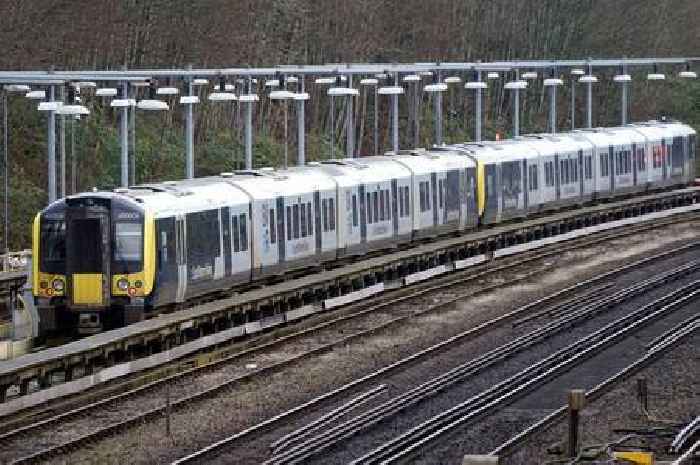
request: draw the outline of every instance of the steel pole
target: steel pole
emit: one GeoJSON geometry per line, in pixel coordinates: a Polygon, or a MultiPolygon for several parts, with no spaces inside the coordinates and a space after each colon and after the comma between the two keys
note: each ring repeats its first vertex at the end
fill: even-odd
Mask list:
{"type": "Polygon", "coordinates": [[[622,82],[622,87],[621,110],[621,124],[626,126],[627,122],[628,100],[628,82],[622,82]]]}
{"type": "Polygon", "coordinates": [[[575,130],[575,103],[576,99],[575,95],[576,91],[576,80],[575,76],[572,76],[571,83],[571,130],[575,130]]]}
{"type": "Polygon", "coordinates": [[[556,85],[551,85],[549,93],[550,98],[549,125],[549,131],[551,134],[555,134],[557,129],[556,126],[556,85]]]}
{"type": "MultiPolygon", "coordinates": [[[[253,102],[251,101],[246,102],[245,117],[245,170],[253,170],[252,145],[252,140],[253,136],[252,131],[252,108],[253,102]]],[[[253,81],[249,77],[248,82],[248,94],[253,95],[253,81]]]]}
{"type": "Polygon", "coordinates": [[[373,115],[374,121],[374,135],[373,133],[374,141],[374,154],[379,156],[379,127],[378,116],[379,112],[378,103],[379,103],[378,94],[379,84],[374,86],[374,117],[373,115]]]}
{"type": "MultiPolygon", "coordinates": [[[[122,107],[121,116],[120,138],[121,142],[121,187],[125,188],[129,186],[129,146],[128,142],[129,134],[128,121],[129,117],[128,110],[128,106],[122,107]]],[[[122,98],[128,99],[128,83],[124,82],[122,85],[122,98]]]]}
{"type": "Polygon", "coordinates": [[[334,106],[335,98],[332,96],[330,96],[330,122],[329,120],[330,126],[329,130],[330,152],[330,159],[333,159],[335,150],[334,143],[334,139],[335,133],[334,129],[335,119],[335,104],[334,106]]]}
{"type": "Polygon", "coordinates": [[[284,169],[288,169],[288,103],[286,98],[283,102],[284,108],[284,137],[285,141],[284,146],[284,169]]]}
{"type": "MultiPolygon", "coordinates": [[[[57,195],[56,184],[56,156],[55,123],[56,123],[54,111],[49,111],[48,116],[47,154],[48,158],[48,197],[49,203],[53,203],[56,199],[57,195]]],[[[51,85],[49,88],[49,101],[55,101],[55,86],[51,85]]]]}
{"type": "MultiPolygon", "coordinates": [[[[302,98],[297,101],[297,118],[298,140],[298,158],[297,163],[300,167],[305,165],[305,102],[302,98]]],[[[300,93],[304,94],[304,76],[299,76],[300,86],[300,93]]]]}
{"type": "MultiPolygon", "coordinates": [[[[354,157],[355,143],[355,133],[353,95],[347,95],[346,120],[346,155],[349,159],[354,157]]],[[[348,74],[348,87],[352,89],[352,74],[348,74]]]]}
{"type": "Polygon", "coordinates": [[[414,147],[418,147],[420,144],[420,97],[419,99],[420,91],[420,81],[416,81],[414,88],[414,100],[413,104],[414,122],[414,138],[413,143],[414,147]]]}
{"type": "Polygon", "coordinates": [[[59,146],[60,152],[60,190],[61,198],[65,198],[66,194],[66,152],[65,115],[60,115],[59,123],[60,125],[60,142],[59,146]]]}
{"type": "MultiPolygon", "coordinates": [[[[136,108],[131,106],[130,113],[130,130],[131,134],[130,155],[129,165],[130,173],[130,180],[129,185],[136,185],[136,108]]],[[[133,95],[134,99],[137,95],[133,95]]]]}
{"type": "MultiPolygon", "coordinates": [[[[186,122],[186,177],[190,179],[194,178],[194,132],[193,109],[193,103],[187,103],[186,122]]],[[[193,84],[191,80],[188,83],[188,96],[193,96],[193,84]]]]}
{"type": "MultiPolygon", "coordinates": [[[[394,153],[397,154],[399,153],[399,117],[398,94],[392,94],[392,148],[394,153]]],[[[399,86],[398,73],[394,73],[394,80],[395,86],[399,86]]]]}
{"type": "Polygon", "coordinates": [[[3,264],[3,268],[7,267],[9,256],[9,188],[9,151],[8,144],[9,140],[8,109],[8,97],[7,92],[3,92],[3,126],[4,130],[3,135],[4,161],[3,165],[4,169],[4,248],[5,258],[3,264]]]}
{"type": "MultiPolygon", "coordinates": [[[[435,99],[435,108],[436,134],[436,145],[443,145],[443,126],[442,103],[442,92],[436,92],[435,99]]],[[[438,71],[437,76],[437,82],[441,81],[440,80],[440,74],[438,71]]]]}
{"type": "Polygon", "coordinates": [[[245,117],[245,170],[253,170],[252,153],[252,108],[253,102],[246,102],[245,117]]]}
{"type": "MultiPolygon", "coordinates": [[[[479,143],[482,139],[482,89],[477,87],[475,98],[475,141],[479,143]]],[[[481,82],[481,71],[477,71],[477,82],[481,82]]]]}
{"type": "Polygon", "coordinates": [[[77,192],[77,161],[75,155],[75,115],[70,121],[71,150],[70,156],[71,162],[71,193],[74,194],[77,192]]]}
{"type": "MultiPolygon", "coordinates": [[[[593,90],[592,82],[587,82],[587,105],[586,103],[587,109],[587,126],[590,130],[592,127],[593,112],[592,107],[592,88],[593,90]]],[[[590,65],[588,75],[592,77],[592,68],[590,65]]]]}

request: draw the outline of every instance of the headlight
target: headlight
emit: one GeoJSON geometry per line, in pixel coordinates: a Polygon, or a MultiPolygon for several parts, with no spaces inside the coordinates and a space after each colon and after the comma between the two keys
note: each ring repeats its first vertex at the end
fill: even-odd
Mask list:
{"type": "Polygon", "coordinates": [[[129,286],[128,280],[124,278],[117,280],[117,285],[120,290],[123,291],[127,291],[129,286]]]}
{"type": "Polygon", "coordinates": [[[63,281],[59,279],[55,279],[54,281],[53,279],[52,285],[53,289],[58,292],[62,292],[64,289],[64,283],[63,281]]]}

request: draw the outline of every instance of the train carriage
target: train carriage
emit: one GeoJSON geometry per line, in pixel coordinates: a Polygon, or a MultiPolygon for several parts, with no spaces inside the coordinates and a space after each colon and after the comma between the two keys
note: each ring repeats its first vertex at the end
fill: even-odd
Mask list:
{"type": "Polygon", "coordinates": [[[424,238],[468,230],[598,198],[633,194],[688,184],[694,178],[696,133],[689,126],[673,122],[647,122],[618,128],[583,130],[562,134],[525,136],[509,141],[463,144],[360,159],[335,160],[282,170],[265,169],[227,173],[212,177],[150,184],[106,192],[95,191],[71,196],[52,203],[35,217],[33,247],[33,287],[42,333],[56,328],[76,328],[84,334],[137,321],[151,311],[172,308],[247,283],[322,265],[348,254],[360,254],[424,238]]]}
{"type": "Polygon", "coordinates": [[[410,190],[411,173],[409,169],[389,158],[377,157],[370,157],[360,160],[330,160],[315,165],[337,183],[337,196],[340,206],[338,210],[338,256],[350,255],[367,253],[367,251],[392,247],[411,240],[410,190]]]}
{"type": "Polygon", "coordinates": [[[473,227],[477,224],[475,189],[476,183],[476,164],[467,158],[454,152],[446,151],[441,150],[427,151],[423,149],[402,152],[397,155],[391,155],[391,159],[407,168],[412,174],[411,179],[410,198],[406,207],[411,210],[413,238],[437,235],[473,227]]]}
{"type": "Polygon", "coordinates": [[[314,167],[298,167],[285,170],[264,169],[223,174],[225,178],[248,195],[254,224],[252,242],[252,279],[268,276],[273,276],[286,271],[317,265],[326,260],[331,260],[336,257],[337,241],[336,211],[337,207],[336,186],[334,181],[314,167]]]}
{"type": "Polygon", "coordinates": [[[462,150],[478,167],[478,180],[481,185],[478,189],[479,195],[483,196],[480,206],[481,224],[492,224],[511,219],[524,217],[527,213],[525,201],[525,176],[523,166],[524,155],[516,144],[506,144],[485,142],[480,144],[461,144],[454,147],[462,150]]]}

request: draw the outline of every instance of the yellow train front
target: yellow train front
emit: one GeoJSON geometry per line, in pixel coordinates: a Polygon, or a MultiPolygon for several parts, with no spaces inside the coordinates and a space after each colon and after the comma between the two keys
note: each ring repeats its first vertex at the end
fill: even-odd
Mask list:
{"type": "Polygon", "coordinates": [[[76,330],[80,334],[91,334],[141,320],[148,306],[154,279],[154,239],[153,220],[139,203],[123,196],[106,193],[87,193],[65,198],[53,203],[35,217],[33,232],[33,291],[40,318],[40,332],[43,334],[76,330]]]}

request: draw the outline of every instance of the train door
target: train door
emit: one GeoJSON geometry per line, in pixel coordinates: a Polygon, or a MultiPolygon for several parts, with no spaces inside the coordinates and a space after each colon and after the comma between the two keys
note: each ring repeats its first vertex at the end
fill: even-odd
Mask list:
{"type": "Polygon", "coordinates": [[[633,142],[632,147],[631,158],[632,166],[633,182],[633,186],[637,186],[638,184],[638,165],[637,148],[637,144],[633,142]]]}
{"type": "Polygon", "coordinates": [[[278,264],[283,264],[286,258],[286,243],[285,220],[285,206],[284,197],[278,197],[276,200],[277,241],[278,247],[278,264]]]}
{"type": "Polygon", "coordinates": [[[579,150],[578,153],[578,162],[577,160],[578,166],[579,183],[580,189],[580,197],[583,197],[585,192],[584,187],[584,179],[586,175],[584,164],[584,157],[583,150],[579,150]]]}
{"type": "Polygon", "coordinates": [[[364,183],[358,186],[360,209],[360,222],[361,242],[362,244],[366,243],[367,239],[367,219],[366,212],[365,187],[364,183]]]}
{"type": "Polygon", "coordinates": [[[179,278],[178,262],[176,242],[176,223],[175,218],[170,217],[157,220],[156,225],[157,234],[158,256],[157,299],[165,303],[170,303],[176,301],[179,278]]]}
{"type": "Polygon", "coordinates": [[[430,176],[431,182],[432,199],[433,215],[433,225],[436,226],[438,225],[438,217],[439,209],[438,198],[437,175],[434,171],[430,176]]]}
{"type": "Polygon", "coordinates": [[[228,277],[232,275],[232,264],[231,233],[230,235],[231,227],[231,218],[230,207],[223,207],[220,216],[222,232],[223,244],[224,266],[224,276],[228,277]]]}
{"type": "Polygon", "coordinates": [[[176,302],[184,302],[187,288],[188,273],[187,270],[187,243],[185,221],[185,216],[182,214],[178,214],[176,218],[176,247],[177,255],[178,277],[178,286],[176,296],[176,302]]]}
{"type": "Polygon", "coordinates": [[[561,183],[563,174],[561,171],[559,161],[559,155],[555,153],[554,158],[554,172],[553,172],[555,184],[556,198],[555,196],[556,201],[559,201],[561,196],[561,183]]]}
{"type": "Polygon", "coordinates": [[[609,166],[610,192],[613,193],[615,189],[615,178],[616,174],[615,169],[615,164],[614,149],[611,144],[608,149],[609,166]]]}
{"type": "Polygon", "coordinates": [[[391,207],[391,211],[393,227],[393,233],[394,237],[398,237],[398,201],[398,183],[397,179],[391,179],[391,190],[392,194],[391,207]]]}

